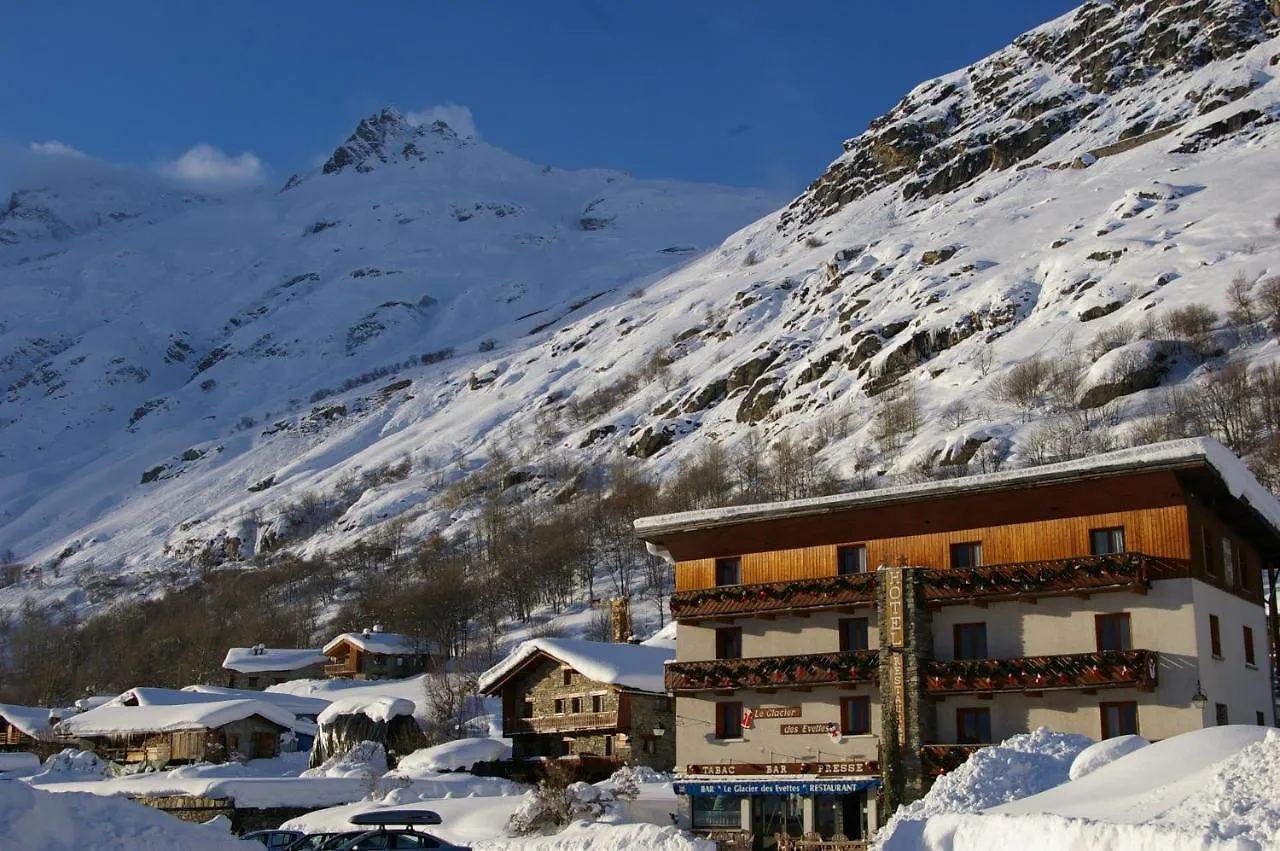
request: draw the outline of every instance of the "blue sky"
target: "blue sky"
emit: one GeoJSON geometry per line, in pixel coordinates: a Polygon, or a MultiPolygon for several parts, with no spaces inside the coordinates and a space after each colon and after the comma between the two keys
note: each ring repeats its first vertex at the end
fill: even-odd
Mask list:
{"type": "Polygon", "coordinates": [[[350,132],[359,118],[389,104],[413,113],[446,103],[468,108],[483,139],[536,162],[562,167],[609,166],[637,174],[799,191],[839,154],[841,140],[857,134],[917,83],[965,65],[1007,44],[1014,36],[1077,5],[1073,0],[919,0],[915,2],[714,0],[506,0],[349,2],[266,0],[194,3],[148,0],[9,4],[0,36],[0,137],[22,144],[55,140],[96,157],[153,168],[193,167],[276,180],[313,166],[350,132]]]}

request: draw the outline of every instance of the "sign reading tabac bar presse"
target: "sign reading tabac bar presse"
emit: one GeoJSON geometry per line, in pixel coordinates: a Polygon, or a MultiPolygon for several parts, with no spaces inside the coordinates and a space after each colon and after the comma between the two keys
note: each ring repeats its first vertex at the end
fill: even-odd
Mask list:
{"type": "Polygon", "coordinates": [[[879,773],[879,765],[877,761],[855,761],[803,763],[775,763],[761,764],[737,763],[693,764],[686,766],[686,776],[766,776],[791,775],[848,776],[874,775],[879,773]]]}

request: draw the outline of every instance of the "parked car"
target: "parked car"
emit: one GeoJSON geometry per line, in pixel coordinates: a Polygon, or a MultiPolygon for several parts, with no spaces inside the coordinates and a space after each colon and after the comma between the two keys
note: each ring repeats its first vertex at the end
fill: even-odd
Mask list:
{"type": "Polygon", "coordinates": [[[456,845],[427,833],[414,829],[419,825],[437,825],[443,822],[436,812],[426,810],[376,810],[357,814],[349,819],[353,825],[375,827],[333,846],[334,851],[383,851],[387,849],[433,849],[437,851],[472,851],[469,847],[456,845]],[[398,827],[388,825],[404,825],[398,827]]]}
{"type": "Polygon", "coordinates": [[[293,845],[305,835],[301,831],[275,829],[254,831],[244,834],[240,838],[245,841],[256,841],[270,849],[285,849],[293,845]]]}
{"type": "Polygon", "coordinates": [[[340,832],[321,832],[305,835],[287,848],[286,851],[330,851],[350,839],[364,835],[368,831],[362,830],[340,832]]]}

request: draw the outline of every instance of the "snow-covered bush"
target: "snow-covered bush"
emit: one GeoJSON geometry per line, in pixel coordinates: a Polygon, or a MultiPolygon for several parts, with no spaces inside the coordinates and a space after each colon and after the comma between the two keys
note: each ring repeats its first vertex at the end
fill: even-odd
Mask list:
{"type": "Polygon", "coordinates": [[[111,774],[111,765],[93,752],[67,748],[47,758],[40,772],[31,779],[38,781],[69,780],[88,780],[105,778],[111,774]]]}
{"type": "Polygon", "coordinates": [[[357,777],[377,778],[387,773],[388,767],[386,752],[382,744],[372,741],[363,741],[349,751],[332,755],[319,766],[302,772],[301,777],[357,777]]]}
{"type": "Polygon", "coordinates": [[[527,795],[523,803],[512,815],[508,823],[508,831],[514,835],[545,834],[555,833],[577,820],[597,821],[614,810],[617,803],[624,800],[632,800],[638,796],[641,775],[634,769],[624,768],[613,774],[606,783],[613,788],[603,788],[581,781],[562,785],[568,774],[564,770],[549,770],[547,778],[541,781],[537,789],[527,795]]]}

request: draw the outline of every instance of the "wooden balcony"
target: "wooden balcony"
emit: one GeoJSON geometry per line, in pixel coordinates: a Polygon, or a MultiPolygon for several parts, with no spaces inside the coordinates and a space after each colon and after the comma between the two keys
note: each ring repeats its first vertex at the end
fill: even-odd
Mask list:
{"type": "Polygon", "coordinates": [[[1141,553],[1121,553],[1041,561],[995,565],[976,568],[931,571],[925,578],[926,599],[931,607],[939,608],[944,605],[969,604],[983,605],[1004,600],[1032,602],[1041,597],[1082,596],[1087,598],[1090,594],[1121,591],[1145,594],[1152,579],[1189,575],[1189,564],[1184,560],[1155,558],[1141,553]]]}
{"type": "Polygon", "coordinates": [[[1158,684],[1158,653],[1146,649],[1003,659],[991,659],[925,662],[923,668],[926,694],[933,697],[959,694],[1077,690],[1131,687],[1149,691],[1158,684]]]}
{"type": "Polygon", "coordinates": [[[324,675],[327,677],[342,677],[351,676],[362,673],[355,664],[350,662],[339,662],[341,663],[326,664],[323,668],[324,675]]]}
{"type": "Polygon", "coordinates": [[[618,722],[618,712],[613,711],[594,713],[576,713],[528,718],[504,718],[504,735],[523,734],[559,733],[579,731],[606,730],[616,729],[618,722]]]}
{"type": "Polygon", "coordinates": [[[727,586],[673,592],[670,599],[670,607],[673,618],[686,623],[702,619],[743,615],[763,616],[784,614],[840,606],[875,605],[876,576],[874,572],[782,582],[727,586]]]}
{"type": "Polygon", "coordinates": [[[964,763],[974,751],[987,745],[973,744],[931,744],[920,747],[920,755],[923,773],[927,777],[936,777],[954,770],[964,763]]]}
{"type": "Polygon", "coordinates": [[[666,666],[665,685],[669,692],[719,691],[743,689],[765,690],[832,685],[850,685],[877,682],[878,653],[874,650],[800,655],[671,663],[666,666]]]}

